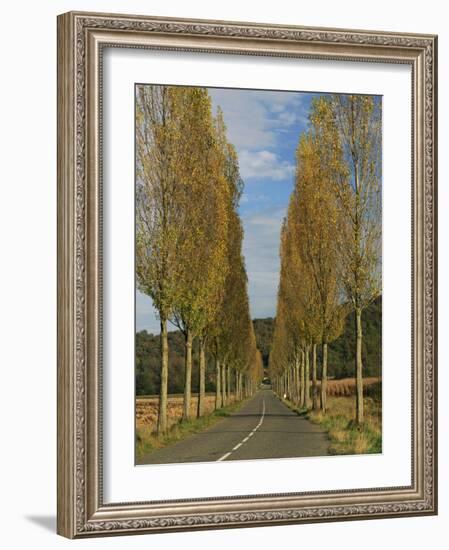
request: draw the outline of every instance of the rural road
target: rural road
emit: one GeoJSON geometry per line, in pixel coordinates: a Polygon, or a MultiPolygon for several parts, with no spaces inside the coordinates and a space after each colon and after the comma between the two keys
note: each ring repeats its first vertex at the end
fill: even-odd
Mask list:
{"type": "Polygon", "coordinates": [[[271,389],[261,389],[236,412],[224,418],[205,431],[189,436],[185,439],[164,448],[153,451],[139,461],[138,464],[159,464],[271,458],[284,458],[327,455],[329,444],[327,434],[318,426],[299,416],[282,403],[271,389]]]}

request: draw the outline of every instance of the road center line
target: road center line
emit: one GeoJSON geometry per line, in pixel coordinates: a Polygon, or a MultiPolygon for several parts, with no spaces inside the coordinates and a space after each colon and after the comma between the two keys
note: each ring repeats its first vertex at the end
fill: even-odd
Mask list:
{"type": "Polygon", "coordinates": [[[254,434],[262,424],[264,419],[265,413],[265,399],[263,399],[262,410],[262,414],[260,419],[258,423],[254,429],[239,443],[229,452],[225,454],[216,461],[223,461],[227,459],[232,453],[232,452],[236,450],[246,442],[248,441],[250,437],[254,435],[254,434]]]}

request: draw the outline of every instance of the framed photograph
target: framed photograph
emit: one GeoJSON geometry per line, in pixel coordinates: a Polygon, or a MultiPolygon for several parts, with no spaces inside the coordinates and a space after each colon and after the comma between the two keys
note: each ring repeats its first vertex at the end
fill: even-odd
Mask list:
{"type": "Polygon", "coordinates": [[[429,35],[71,12],[58,16],[58,534],[72,538],[112,535],[437,514],[437,321],[436,300],[437,36],[429,35]]]}

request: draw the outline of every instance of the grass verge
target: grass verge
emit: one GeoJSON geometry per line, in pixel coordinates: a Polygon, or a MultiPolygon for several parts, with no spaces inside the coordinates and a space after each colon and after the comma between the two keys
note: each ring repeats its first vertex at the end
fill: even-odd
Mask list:
{"type": "Polygon", "coordinates": [[[328,432],[330,440],[329,453],[335,455],[382,453],[382,417],[381,400],[378,395],[373,393],[374,397],[364,397],[364,422],[360,427],[354,421],[356,402],[355,396],[328,396],[327,401],[328,409],[325,415],[320,411],[314,411],[296,408],[291,402],[284,401],[286,405],[298,414],[307,418],[314,423],[319,425],[328,432]]]}
{"type": "Polygon", "coordinates": [[[216,410],[211,413],[198,418],[194,418],[188,421],[180,421],[172,426],[165,435],[159,436],[149,427],[140,427],[136,429],[136,460],[138,464],[142,461],[145,456],[157,449],[165,447],[173,443],[183,439],[192,434],[202,432],[216,423],[224,417],[226,417],[235,412],[243,405],[246,400],[241,401],[216,410]]]}

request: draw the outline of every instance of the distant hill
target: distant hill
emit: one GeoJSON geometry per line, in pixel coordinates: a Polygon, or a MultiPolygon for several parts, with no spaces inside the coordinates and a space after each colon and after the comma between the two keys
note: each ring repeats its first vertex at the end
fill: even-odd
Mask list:
{"type": "MultiPolygon", "coordinates": [[[[363,335],[362,346],[362,356],[364,376],[382,376],[382,297],[380,297],[362,312],[362,331],[363,335]]],[[[329,375],[338,378],[350,377],[355,375],[355,316],[352,312],[346,319],[344,332],[337,340],[329,345],[329,375]]]]}
{"type": "MultiPolygon", "coordinates": [[[[136,371],[136,395],[143,395],[158,394],[160,385],[160,336],[151,334],[145,330],[136,333],[135,349],[136,371]]],[[[184,386],[184,336],[180,330],[168,332],[169,354],[169,374],[168,393],[182,393],[184,386]]],[[[192,392],[198,392],[198,353],[197,340],[193,345],[192,392]]],[[[214,367],[210,359],[207,363],[206,376],[206,391],[215,391],[214,372],[214,367]]]]}
{"type": "MultiPolygon", "coordinates": [[[[160,336],[149,333],[145,330],[136,333],[135,347],[136,373],[136,395],[143,395],[158,394],[160,385],[160,378],[159,374],[160,364],[160,336]]],[[[169,348],[169,378],[168,389],[169,393],[182,393],[184,386],[184,337],[180,330],[168,332],[169,348]]],[[[268,359],[272,341],[274,324],[273,318],[253,320],[256,337],[257,345],[262,353],[265,367],[268,368],[268,359]]],[[[198,392],[198,355],[197,342],[193,344],[192,392],[198,392]]],[[[213,361],[208,357],[206,372],[206,391],[215,391],[215,371],[213,361]]]]}
{"type": "Polygon", "coordinates": [[[269,356],[271,349],[273,337],[274,325],[274,318],[264,318],[262,319],[254,319],[253,323],[257,346],[261,353],[263,358],[264,366],[266,369],[268,366],[268,362],[269,356]]]}
{"type": "MultiPolygon", "coordinates": [[[[160,361],[160,336],[151,334],[144,330],[136,333],[136,395],[158,394],[160,383],[159,371],[160,361]]],[[[363,343],[362,354],[365,376],[381,376],[382,367],[381,362],[381,338],[382,300],[380,297],[364,311],[362,317],[363,343]]],[[[329,345],[329,377],[342,378],[354,376],[355,337],[354,332],[354,313],[346,318],[344,333],[334,342],[329,345]]],[[[169,393],[182,393],[184,384],[184,335],[179,331],[173,331],[168,333],[169,345],[169,393]]],[[[268,360],[273,338],[274,318],[253,319],[257,345],[262,354],[265,368],[268,368],[268,360]]],[[[192,392],[198,391],[198,355],[197,342],[194,342],[193,353],[192,392]]],[[[207,362],[206,377],[206,391],[215,391],[215,375],[213,362],[209,358],[207,362]]],[[[318,354],[319,363],[321,360],[321,354],[319,349],[318,354]]]]}
{"type": "MultiPolygon", "coordinates": [[[[378,297],[362,314],[362,330],[363,334],[362,349],[362,359],[364,367],[364,376],[381,376],[382,368],[381,342],[382,336],[382,297],[378,297]]],[[[355,376],[355,315],[352,313],[346,318],[344,332],[338,339],[330,344],[328,348],[329,376],[337,379],[355,376]]],[[[264,358],[264,366],[267,367],[269,355],[271,349],[275,319],[271,318],[253,320],[257,344],[264,358]]],[[[319,364],[321,361],[321,350],[319,347],[318,352],[319,364]]]]}

